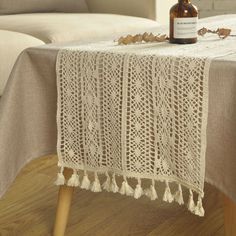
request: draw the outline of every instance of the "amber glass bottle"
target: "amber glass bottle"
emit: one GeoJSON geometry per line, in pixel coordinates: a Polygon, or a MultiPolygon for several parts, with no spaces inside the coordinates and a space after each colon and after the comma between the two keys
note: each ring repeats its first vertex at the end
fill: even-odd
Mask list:
{"type": "Polygon", "coordinates": [[[183,44],[187,44],[196,43],[197,41],[197,27],[198,15],[198,11],[197,7],[192,4],[190,0],[178,0],[178,3],[173,6],[170,10],[170,42],[172,43],[183,44]]]}

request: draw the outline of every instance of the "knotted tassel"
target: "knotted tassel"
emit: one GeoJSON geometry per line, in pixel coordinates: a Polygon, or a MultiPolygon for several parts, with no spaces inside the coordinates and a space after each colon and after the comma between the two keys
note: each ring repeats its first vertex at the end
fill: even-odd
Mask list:
{"type": "Polygon", "coordinates": [[[198,200],[195,210],[195,214],[201,217],[203,217],[205,215],[205,211],[202,205],[202,198],[199,194],[198,199],[198,200]]]}
{"type": "Polygon", "coordinates": [[[119,190],[119,188],[116,182],[115,174],[113,174],[111,185],[111,190],[113,193],[117,193],[119,190]]]}
{"type": "Polygon", "coordinates": [[[98,178],[97,172],[95,172],[95,179],[91,186],[91,191],[94,192],[101,192],[102,191],[100,182],[98,178]]]}
{"type": "Polygon", "coordinates": [[[142,179],[138,178],[138,184],[136,186],[134,193],[134,197],[135,199],[139,199],[144,193],[141,185],[141,180],[142,179]]]}
{"type": "Polygon", "coordinates": [[[149,190],[148,188],[145,192],[145,195],[151,199],[153,201],[157,199],[158,199],[158,197],[155,187],[155,182],[156,181],[152,180],[152,184],[151,185],[149,190]]]}
{"type": "Polygon", "coordinates": [[[107,191],[110,192],[110,188],[111,182],[109,174],[106,172],[107,179],[106,180],[102,185],[102,188],[107,191]]]}
{"type": "Polygon", "coordinates": [[[174,198],[171,193],[168,181],[165,181],[166,185],[165,193],[164,193],[163,197],[163,201],[171,203],[172,201],[173,203],[174,198]]]}
{"type": "Polygon", "coordinates": [[[74,187],[78,187],[80,185],[79,176],[76,170],[74,168],[73,173],[70,179],[68,180],[67,185],[68,186],[74,187]]]}
{"type": "Polygon", "coordinates": [[[84,176],[80,187],[82,188],[80,189],[84,189],[89,190],[90,188],[90,180],[89,179],[86,171],[84,171],[84,176]]]}
{"type": "Polygon", "coordinates": [[[127,181],[126,177],[124,177],[124,182],[123,180],[122,186],[120,190],[120,194],[129,196],[133,196],[134,192],[134,191],[131,186],[130,187],[127,181]]]}
{"type": "Polygon", "coordinates": [[[126,193],[126,182],[124,181],[123,180],[121,188],[119,192],[120,194],[125,195],[126,193]]]}
{"type": "Polygon", "coordinates": [[[61,169],[59,173],[57,174],[57,178],[55,182],[55,185],[60,186],[65,184],[65,178],[63,174],[64,170],[64,169],[62,166],[61,169]]]}
{"type": "Polygon", "coordinates": [[[174,197],[175,201],[180,205],[183,205],[184,203],[182,189],[181,184],[178,184],[178,189],[175,194],[174,197]]]}
{"type": "Polygon", "coordinates": [[[189,191],[189,198],[188,205],[187,206],[189,211],[193,213],[195,212],[195,207],[196,209],[195,204],[193,198],[193,193],[191,189],[189,191]]]}

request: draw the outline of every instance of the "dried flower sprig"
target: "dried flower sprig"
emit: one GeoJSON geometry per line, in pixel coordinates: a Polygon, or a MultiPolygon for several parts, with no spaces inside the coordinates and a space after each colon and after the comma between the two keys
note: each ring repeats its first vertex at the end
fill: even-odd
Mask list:
{"type": "Polygon", "coordinates": [[[224,39],[230,36],[232,37],[236,37],[236,35],[232,35],[231,32],[233,30],[226,28],[219,28],[216,30],[211,30],[204,27],[199,30],[198,31],[198,35],[201,36],[205,36],[205,34],[209,33],[216,34],[220,37],[218,38],[224,39]]]}
{"type": "Polygon", "coordinates": [[[168,35],[160,35],[162,34],[154,35],[153,33],[149,33],[145,32],[144,34],[128,35],[124,37],[120,37],[118,40],[118,44],[120,45],[124,44],[125,45],[137,43],[148,42],[164,42],[170,39],[166,36],[168,35]]]}
{"type": "MultiPolygon", "coordinates": [[[[155,35],[152,33],[148,33],[146,32],[142,34],[130,35],[120,37],[117,41],[118,43],[118,45],[126,45],[131,44],[140,43],[147,42],[145,43],[154,42],[164,42],[169,40],[169,37],[165,34],[159,34],[155,35]]],[[[199,36],[204,36],[208,33],[210,33],[215,34],[219,36],[219,38],[224,39],[228,37],[236,37],[236,35],[232,35],[231,32],[233,30],[226,28],[219,28],[216,30],[211,30],[204,27],[197,31],[199,36]]]]}

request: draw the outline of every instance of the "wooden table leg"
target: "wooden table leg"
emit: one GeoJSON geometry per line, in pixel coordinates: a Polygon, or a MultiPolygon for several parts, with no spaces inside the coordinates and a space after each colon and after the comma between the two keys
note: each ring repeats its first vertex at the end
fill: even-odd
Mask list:
{"type": "Polygon", "coordinates": [[[230,199],[224,195],[223,197],[224,201],[224,207],[225,225],[225,236],[236,236],[236,203],[235,203],[230,199]]]}
{"type": "MultiPolygon", "coordinates": [[[[53,236],[64,236],[65,234],[68,218],[70,210],[71,203],[74,189],[74,187],[62,186],[60,186],[58,197],[57,209],[55,223],[53,232],[53,236]]],[[[67,168],[65,168],[64,173],[65,179],[69,179],[72,173],[72,170],[67,168]]]]}

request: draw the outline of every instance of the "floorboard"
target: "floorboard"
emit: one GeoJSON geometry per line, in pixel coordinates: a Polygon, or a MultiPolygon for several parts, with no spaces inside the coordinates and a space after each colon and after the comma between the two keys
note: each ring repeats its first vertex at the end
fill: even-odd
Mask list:
{"type": "MultiPolygon", "coordinates": [[[[206,216],[202,218],[197,217],[189,213],[184,207],[179,207],[177,203],[167,204],[159,200],[155,201],[151,201],[145,197],[138,200],[117,194],[103,193],[92,193],[84,190],[76,189],[73,199],[72,205],[72,209],[69,220],[66,236],[224,236],[223,219],[223,211],[221,203],[221,195],[216,189],[211,186],[206,184],[204,205],[206,212],[206,216]]],[[[0,201],[0,236],[47,236],[51,235],[54,221],[58,188],[53,183],[57,170],[57,158],[54,156],[43,157],[31,162],[22,170],[9,190],[0,201]]]]}

